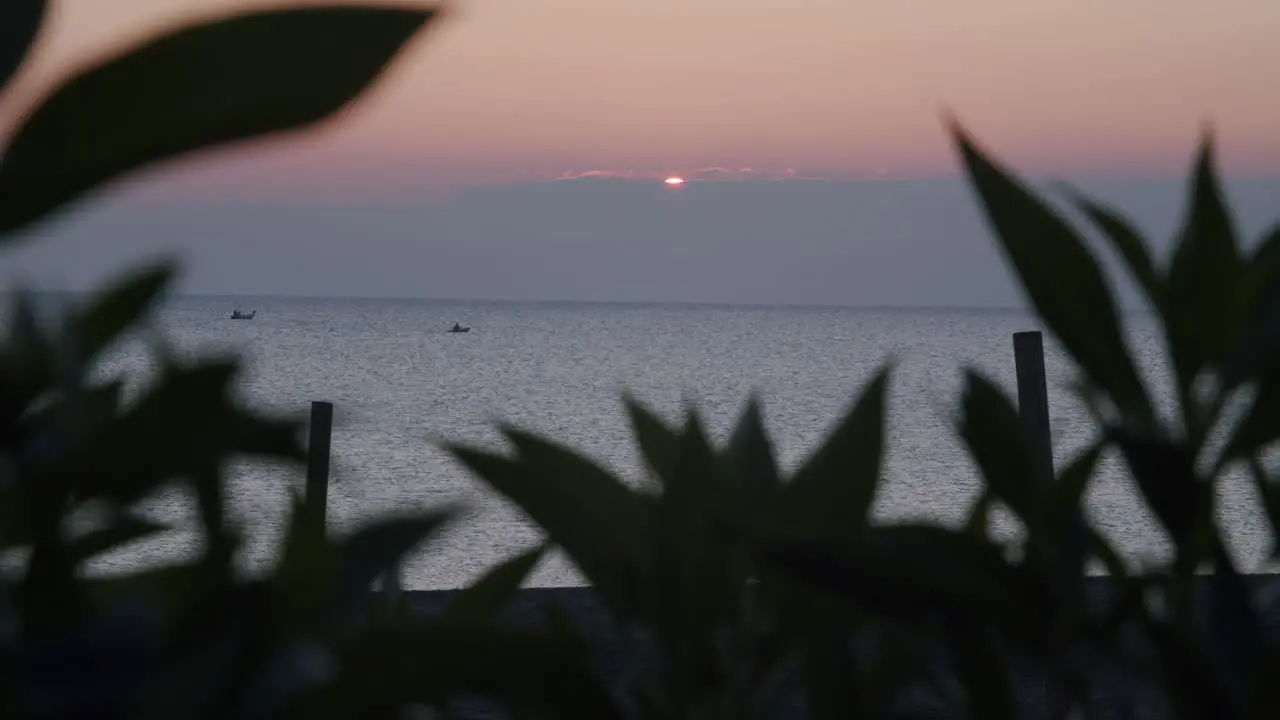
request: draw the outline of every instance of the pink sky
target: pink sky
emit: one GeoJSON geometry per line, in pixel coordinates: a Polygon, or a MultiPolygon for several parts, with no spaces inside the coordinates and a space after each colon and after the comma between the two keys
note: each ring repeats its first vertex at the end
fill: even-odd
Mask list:
{"type": "MultiPolygon", "coordinates": [[[[1255,0],[752,0],[462,0],[452,19],[411,47],[386,81],[342,128],[195,174],[205,180],[253,175],[261,186],[309,182],[382,186],[427,180],[448,184],[545,177],[590,170],[666,174],[713,166],[839,177],[951,174],[956,166],[938,117],[944,106],[1023,171],[1166,176],[1184,171],[1201,122],[1210,119],[1218,130],[1224,164],[1234,175],[1280,175],[1280,97],[1269,78],[1280,65],[1280,3],[1255,0]]],[[[55,18],[14,99],[25,100],[76,61],[133,34],[196,11],[207,13],[268,4],[249,0],[59,0],[55,18]]],[[[0,114],[0,126],[12,122],[12,106],[0,114]]]]}

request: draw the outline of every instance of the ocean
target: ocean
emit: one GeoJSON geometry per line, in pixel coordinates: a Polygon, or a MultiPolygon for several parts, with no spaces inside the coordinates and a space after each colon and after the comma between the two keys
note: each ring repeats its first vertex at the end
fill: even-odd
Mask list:
{"type": "MultiPolygon", "coordinates": [[[[562,441],[637,482],[643,475],[619,396],[625,389],[670,420],[691,404],[701,410],[716,441],[723,441],[750,394],[759,396],[783,466],[793,469],[818,445],[878,366],[893,361],[886,474],[874,511],[879,518],[959,520],[971,505],[977,485],[973,465],[951,430],[965,366],[973,366],[1014,391],[1013,332],[1040,329],[1032,315],[1011,311],[420,301],[400,300],[184,297],[171,300],[156,324],[173,346],[184,352],[235,350],[246,358],[243,392],[257,404],[284,412],[304,413],[313,399],[334,402],[333,472],[328,515],[339,532],[375,514],[459,502],[468,509],[463,518],[406,562],[403,580],[406,589],[442,589],[464,585],[496,562],[536,543],[539,533],[507,502],[490,492],[438,448],[445,439],[498,448],[497,421],[509,422],[562,441]],[[258,311],[252,322],[226,319],[233,308],[258,311]],[[455,320],[473,329],[465,335],[446,332],[455,320]]],[[[231,509],[249,533],[242,566],[251,573],[274,560],[290,483],[301,486],[302,470],[246,464],[233,470],[231,509]]],[[[1130,558],[1167,557],[1168,543],[1125,479],[1116,460],[1106,461],[1089,494],[1090,513],[1102,530],[1130,558]]],[[[1093,428],[1066,386],[1071,371],[1060,350],[1045,336],[1055,457],[1060,465],[1089,441],[1093,428]]],[[[1230,529],[1234,552],[1248,568],[1260,567],[1269,533],[1251,488],[1234,477],[1222,486],[1221,517],[1230,529]]],[[[110,573],[183,555],[196,549],[194,533],[176,532],[102,557],[91,570],[110,573]]],[[[1149,315],[1129,315],[1132,348],[1164,403],[1170,403],[1158,329],[1149,315]]],[[[577,585],[582,579],[565,559],[552,555],[534,572],[530,586],[577,585]]],[[[107,359],[103,370],[147,373],[141,346],[133,343],[107,359]]],[[[188,500],[177,492],[154,499],[150,509],[163,519],[183,518],[188,500]]],[[[1007,518],[997,518],[1001,533],[1014,531],[1007,518]]]]}

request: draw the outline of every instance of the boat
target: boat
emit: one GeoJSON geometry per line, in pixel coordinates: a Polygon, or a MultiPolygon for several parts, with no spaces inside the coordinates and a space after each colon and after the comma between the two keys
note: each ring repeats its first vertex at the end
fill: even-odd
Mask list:
{"type": "Polygon", "coordinates": [[[230,314],[230,319],[243,320],[252,320],[256,314],[256,309],[247,313],[244,313],[237,309],[230,314]]]}
{"type": "Polygon", "coordinates": [[[447,332],[454,333],[466,333],[470,331],[470,327],[465,327],[460,325],[459,323],[455,322],[452,328],[447,332]]]}

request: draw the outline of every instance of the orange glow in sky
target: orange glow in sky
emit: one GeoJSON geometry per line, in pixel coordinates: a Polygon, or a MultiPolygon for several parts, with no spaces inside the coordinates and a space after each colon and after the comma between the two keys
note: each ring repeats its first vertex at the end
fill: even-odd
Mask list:
{"type": "MultiPolygon", "coordinates": [[[[1004,159],[1026,172],[1182,175],[1203,122],[1218,130],[1220,157],[1228,172],[1280,175],[1280,97],[1265,69],[1280,67],[1280,2],[1177,0],[896,0],[889,2],[810,0],[457,0],[450,18],[409,47],[376,89],[340,126],[266,153],[236,182],[325,178],[360,184],[427,178],[448,184],[560,177],[567,168],[660,177],[664,167],[750,167],[767,176],[791,168],[806,176],[837,177],[953,176],[958,168],[940,118],[945,108],[1004,159]]],[[[62,0],[14,99],[25,99],[87,55],[181,18],[285,2],[250,0],[62,0]]],[[[0,130],[13,121],[14,108],[0,108],[0,130]]]]}
{"type": "Polygon", "coordinates": [[[683,178],[676,176],[670,176],[663,181],[669,186],[678,186],[684,184],[685,180],[683,178]]]}

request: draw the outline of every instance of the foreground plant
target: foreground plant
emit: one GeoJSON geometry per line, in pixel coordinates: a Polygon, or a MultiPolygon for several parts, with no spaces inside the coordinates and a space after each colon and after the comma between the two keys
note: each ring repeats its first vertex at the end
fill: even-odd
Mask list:
{"type": "Polygon", "coordinates": [[[583,456],[512,427],[503,431],[517,450],[514,458],[454,445],[449,450],[494,489],[517,503],[576,563],[610,613],[629,667],[607,687],[621,716],[640,718],[764,718],[794,711],[800,668],[811,667],[813,679],[836,670],[825,624],[845,621],[844,613],[755,563],[747,537],[766,528],[845,538],[863,525],[873,498],[883,453],[884,401],[888,373],[878,373],[828,443],[790,482],[782,482],[756,403],[749,404],[726,449],[713,449],[697,414],[691,412],[680,429],[672,429],[632,399],[626,402],[637,442],[655,483],[636,491],[583,456]]]}
{"type": "MultiPolygon", "coordinates": [[[[369,717],[399,711],[408,701],[439,704],[466,690],[537,707],[560,688],[546,668],[572,667],[577,647],[560,648],[530,633],[505,633],[487,625],[488,616],[520,583],[523,573],[500,572],[465,593],[466,607],[429,626],[379,614],[370,585],[454,516],[451,508],[376,519],[344,538],[330,537],[316,508],[296,500],[278,565],[265,578],[245,579],[232,570],[241,534],[225,510],[225,467],[237,457],[258,457],[297,463],[305,458],[297,422],[262,415],[232,400],[240,363],[229,356],[182,361],[158,348],[159,377],[126,402],[124,377],[101,379],[97,359],[142,328],[174,279],[175,267],[165,264],[135,270],[100,292],[47,313],[28,292],[14,293],[0,347],[0,549],[25,553],[15,572],[0,580],[0,715],[15,718],[369,717]],[[99,555],[171,529],[138,512],[139,503],[173,486],[190,490],[204,543],[199,558],[103,578],[85,578],[83,565],[99,555]],[[485,647],[507,647],[505,660],[492,659],[485,647]]],[[[257,12],[179,28],[83,68],[38,102],[4,144],[0,169],[0,240],[10,241],[114,180],[199,149],[305,128],[331,117],[364,91],[410,38],[438,16],[437,10],[362,5],[257,12]]],[[[46,2],[14,0],[0,4],[0,90],[14,77],[46,16],[46,2]]]]}
{"type": "Polygon", "coordinates": [[[580,455],[512,428],[504,430],[516,449],[515,457],[451,448],[478,476],[519,505],[580,567],[621,627],[640,626],[655,647],[645,682],[626,687],[631,717],[768,716],[797,698],[763,680],[802,672],[806,707],[817,717],[889,711],[925,681],[954,715],[1013,718],[1029,712],[1107,718],[1118,712],[1149,712],[1184,718],[1269,718],[1280,705],[1274,685],[1280,654],[1259,619],[1266,610],[1232,561],[1214,516],[1215,483],[1233,464],[1249,467],[1275,532],[1280,513],[1275,482],[1264,470],[1260,454],[1280,436],[1280,333],[1280,231],[1272,231],[1244,253],[1214,174],[1211,142],[1203,143],[1191,181],[1190,206],[1167,270],[1157,269],[1146,243],[1121,215],[1069,189],[1069,196],[1123,258],[1161,318],[1174,370],[1178,417],[1163,421],[1127,348],[1123,326],[1099,262],[1076,229],[954,128],[955,142],[998,241],[1037,312],[1080,369],[1077,386],[1097,425],[1097,439],[1053,477],[1043,477],[1015,405],[996,383],[969,369],[955,429],[979,468],[984,485],[965,528],[868,523],[867,513],[881,473],[884,376],[878,376],[843,425],[791,480],[782,480],[753,404],[726,449],[711,449],[695,413],[678,432],[629,402],[635,435],[661,492],[631,490],[580,455]],[[1111,450],[1124,456],[1137,489],[1174,542],[1168,565],[1130,568],[1088,521],[1081,505],[1099,458],[1111,450]],[[988,535],[988,515],[998,505],[1011,512],[1024,531],[1008,548],[988,535]],[[1113,578],[1112,591],[1100,598],[1084,572],[1095,561],[1113,578]],[[1237,397],[1253,398],[1234,427],[1225,413],[1237,397]],[[1219,428],[1227,430],[1226,442],[1210,442],[1219,428]],[[948,692],[952,676],[963,692],[948,692]]]}

